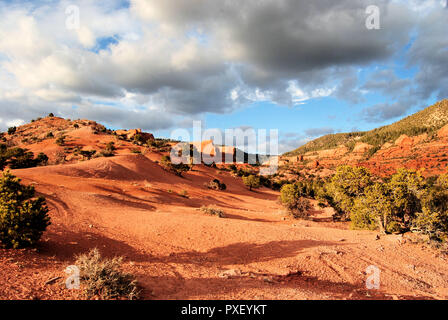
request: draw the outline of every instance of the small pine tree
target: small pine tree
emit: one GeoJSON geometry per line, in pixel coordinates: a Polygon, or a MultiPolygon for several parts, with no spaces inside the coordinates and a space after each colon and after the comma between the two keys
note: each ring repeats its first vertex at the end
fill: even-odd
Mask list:
{"type": "Polygon", "coordinates": [[[5,171],[0,178],[0,241],[4,247],[11,248],[20,248],[34,245],[40,238],[42,234],[50,224],[50,217],[47,215],[48,211],[43,197],[35,198],[35,189],[31,186],[25,186],[20,183],[20,179],[12,175],[9,171],[5,171]]]}

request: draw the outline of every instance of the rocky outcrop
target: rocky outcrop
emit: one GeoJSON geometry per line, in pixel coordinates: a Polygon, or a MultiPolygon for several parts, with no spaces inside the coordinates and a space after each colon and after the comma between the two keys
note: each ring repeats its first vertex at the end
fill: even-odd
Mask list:
{"type": "Polygon", "coordinates": [[[355,153],[359,153],[363,154],[372,148],[373,146],[369,144],[365,143],[356,143],[356,144],[352,152],[355,153]]]}
{"type": "Polygon", "coordinates": [[[140,135],[142,140],[142,141],[153,140],[154,140],[154,138],[153,134],[144,132],[140,129],[132,129],[128,130],[118,130],[114,131],[116,135],[124,137],[128,140],[132,140],[136,137],[134,136],[140,135]]]}

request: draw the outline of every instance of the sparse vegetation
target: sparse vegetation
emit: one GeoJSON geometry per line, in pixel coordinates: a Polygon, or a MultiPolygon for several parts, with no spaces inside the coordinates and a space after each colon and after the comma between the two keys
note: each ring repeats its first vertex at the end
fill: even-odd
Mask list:
{"type": "Polygon", "coordinates": [[[85,254],[79,255],[75,263],[78,267],[80,271],[80,277],[83,290],[88,299],[95,297],[106,300],[108,299],[125,298],[131,300],[138,299],[139,293],[136,280],[134,276],[130,274],[121,271],[123,257],[115,257],[111,259],[101,257],[100,252],[96,248],[85,254]]]}
{"type": "Polygon", "coordinates": [[[214,179],[208,182],[209,183],[204,183],[204,186],[208,188],[208,189],[217,190],[226,190],[226,185],[223,183],[218,179],[214,179]]]}
{"type": "MultiPolygon", "coordinates": [[[[350,220],[352,229],[359,229],[378,230],[382,233],[393,233],[411,230],[429,235],[431,239],[438,241],[446,241],[448,233],[448,174],[432,177],[425,179],[420,172],[406,169],[400,169],[389,178],[383,179],[372,176],[367,169],[360,167],[340,166],[332,177],[325,180],[306,180],[282,186],[280,201],[290,210],[296,207],[295,200],[307,197],[313,198],[319,201],[320,206],[328,205],[334,208],[336,212],[334,219],[350,220]]],[[[300,202],[297,207],[304,208],[300,202]]]]}
{"type": "Polygon", "coordinates": [[[221,218],[225,218],[226,216],[224,211],[220,209],[213,206],[202,206],[199,210],[209,215],[217,216],[217,217],[221,218]]]}
{"type": "Polygon", "coordinates": [[[62,135],[56,139],[55,143],[59,146],[64,146],[66,141],[65,142],[66,137],[63,135],[62,135]]]}
{"type": "Polygon", "coordinates": [[[44,197],[35,198],[35,189],[31,186],[25,186],[20,183],[20,179],[12,175],[9,171],[5,171],[0,178],[0,241],[4,247],[11,248],[21,248],[35,245],[50,224],[50,219],[48,215],[48,209],[46,205],[44,197]]]}
{"type": "Polygon", "coordinates": [[[115,155],[115,149],[116,151],[115,143],[112,141],[107,143],[105,149],[101,151],[98,155],[104,157],[111,157],[115,155]]]}
{"type": "Polygon", "coordinates": [[[187,171],[191,170],[191,166],[182,163],[178,164],[173,164],[171,160],[170,156],[164,155],[161,160],[161,164],[166,168],[170,170],[179,176],[182,176],[182,173],[187,171]]]}
{"type": "Polygon", "coordinates": [[[305,193],[304,195],[303,189],[300,184],[296,183],[294,184],[288,184],[284,185],[281,189],[280,196],[280,202],[286,207],[288,211],[292,216],[292,217],[296,219],[300,218],[304,218],[308,216],[308,213],[311,208],[311,205],[309,200],[305,198],[305,193]]]}
{"type": "Polygon", "coordinates": [[[95,150],[81,150],[80,149],[79,154],[84,157],[82,158],[89,160],[95,155],[97,151],[95,150]]]}
{"type": "Polygon", "coordinates": [[[18,169],[35,167],[39,165],[46,165],[48,161],[48,157],[43,153],[40,153],[35,159],[33,153],[24,149],[16,147],[9,148],[4,144],[0,144],[0,170],[2,170],[8,166],[12,169],[18,169]]]}
{"type": "Polygon", "coordinates": [[[169,145],[165,139],[148,139],[146,142],[147,146],[151,148],[160,150],[161,151],[162,151],[170,146],[169,145]]]}

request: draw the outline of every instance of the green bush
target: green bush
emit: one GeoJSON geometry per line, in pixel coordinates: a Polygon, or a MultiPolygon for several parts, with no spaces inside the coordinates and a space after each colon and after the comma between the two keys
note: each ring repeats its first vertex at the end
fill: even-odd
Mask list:
{"type": "Polygon", "coordinates": [[[220,180],[216,179],[214,179],[209,182],[204,184],[204,186],[210,189],[215,190],[226,190],[226,186],[225,184],[220,182],[220,180]]]}
{"type": "Polygon", "coordinates": [[[88,298],[98,297],[102,299],[126,298],[130,300],[138,299],[139,294],[136,281],[134,276],[130,274],[121,272],[122,257],[115,257],[111,259],[102,258],[98,250],[96,248],[85,254],[79,255],[75,263],[78,267],[80,271],[80,278],[84,292],[88,298]]]}
{"type": "Polygon", "coordinates": [[[0,144],[0,170],[3,170],[7,165],[12,169],[16,169],[29,168],[34,167],[40,165],[44,165],[48,162],[48,158],[44,153],[40,153],[35,159],[33,153],[21,148],[16,147],[12,148],[7,148],[5,144],[0,144]]]}
{"type": "Polygon", "coordinates": [[[116,146],[115,148],[115,143],[111,141],[112,142],[107,143],[105,149],[99,152],[98,156],[105,157],[113,157],[115,154],[116,146]]]}
{"type": "Polygon", "coordinates": [[[302,188],[299,184],[295,183],[296,184],[287,184],[282,187],[280,191],[280,201],[282,205],[286,207],[289,213],[296,219],[301,218],[305,218],[308,214],[312,207],[308,199],[304,198],[305,194],[302,192],[302,188]]]}
{"type": "Polygon", "coordinates": [[[337,170],[327,186],[327,191],[331,198],[337,212],[341,213],[341,218],[345,220],[348,218],[353,207],[355,199],[363,195],[365,188],[372,184],[372,178],[370,173],[367,169],[362,167],[341,166],[337,168],[337,170]]]}
{"type": "Polygon", "coordinates": [[[9,135],[13,135],[15,133],[17,128],[15,126],[13,127],[8,128],[8,133],[9,135]]]}
{"type": "Polygon", "coordinates": [[[418,213],[413,221],[413,229],[428,235],[436,239],[441,239],[444,235],[448,234],[448,174],[440,175],[435,184],[428,188],[421,198],[422,211],[418,213]]]}
{"type": "Polygon", "coordinates": [[[250,191],[255,188],[259,188],[260,186],[260,178],[254,175],[251,175],[247,176],[243,176],[243,183],[248,187],[250,191]]]}
{"type": "Polygon", "coordinates": [[[352,228],[357,229],[374,229],[378,227],[382,233],[386,232],[388,223],[392,218],[394,210],[393,200],[390,194],[390,190],[386,184],[380,183],[376,183],[366,188],[364,196],[357,198],[354,202],[350,215],[352,228]]]}
{"type": "Polygon", "coordinates": [[[35,189],[31,186],[25,186],[21,184],[19,179],[14,176],[8,171],[5,171],[0,179],[0,240],[3,246],[9,248],[20,248],[34,245],[39,240],[43,233],[50,224],[50,220],[44,197],[35,198],[35,189]]]}
{"type": "Polygon", "coordinates": [[[394,215],[398,218],[402,220],[402,222],[406,224],[414,218],[417,212],[421,212],[422,208],[420,199],[423,195],[427,186],[424,178],[420,172],[404,169],[398,169],[396,173],[390,178],[389,186],[395,209],[394,215]]]}
{"type": "Polygon", "coordinates": [[[40,164],[45,165],[47,164],[49,159],[47,155],[41,152],[42,153],[39,153],[35,160],[36,164],[38,165],[40,164]]]}
{"type": "Polygon", "coordinates": [[[187,171],[191,170],[191,166],[181,163],[180,164],[176,164],[172,163],[170,156],[164,155],[161,160],[161,164],[166,168],[170,170],[179,176],[182,176],[182,173],[187,171]]]}
{"type": "Polygon", "coordinates": [[[82,156],[86,159],[89,160],[96,154],[96,150],[81,150],[80,149],[79,154],[82,156]]]}

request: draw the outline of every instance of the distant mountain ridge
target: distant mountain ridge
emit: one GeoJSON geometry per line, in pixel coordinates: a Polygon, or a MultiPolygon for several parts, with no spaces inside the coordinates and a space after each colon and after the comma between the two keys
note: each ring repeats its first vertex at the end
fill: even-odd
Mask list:
{"type": "Polygon", "coordinates": [[[370,131],[331,134],[320,137],[290,152],[285,153],[281,158],[283,163],[300,162],[309,165],[310,159],[314,162],[311,166],[318,167],[318,166],[331,168],[339,164],[355,164],[370,167],[374,171],[383,170],[388,171],[400,166],[418,169],[422,168],[431,169],[427,172],[437,172],[445,170],[448,159],[444,157],[448,154],[448,99],[444,99],[427,108],[394,123],[389,125],[374,129],[370,131]]]}

